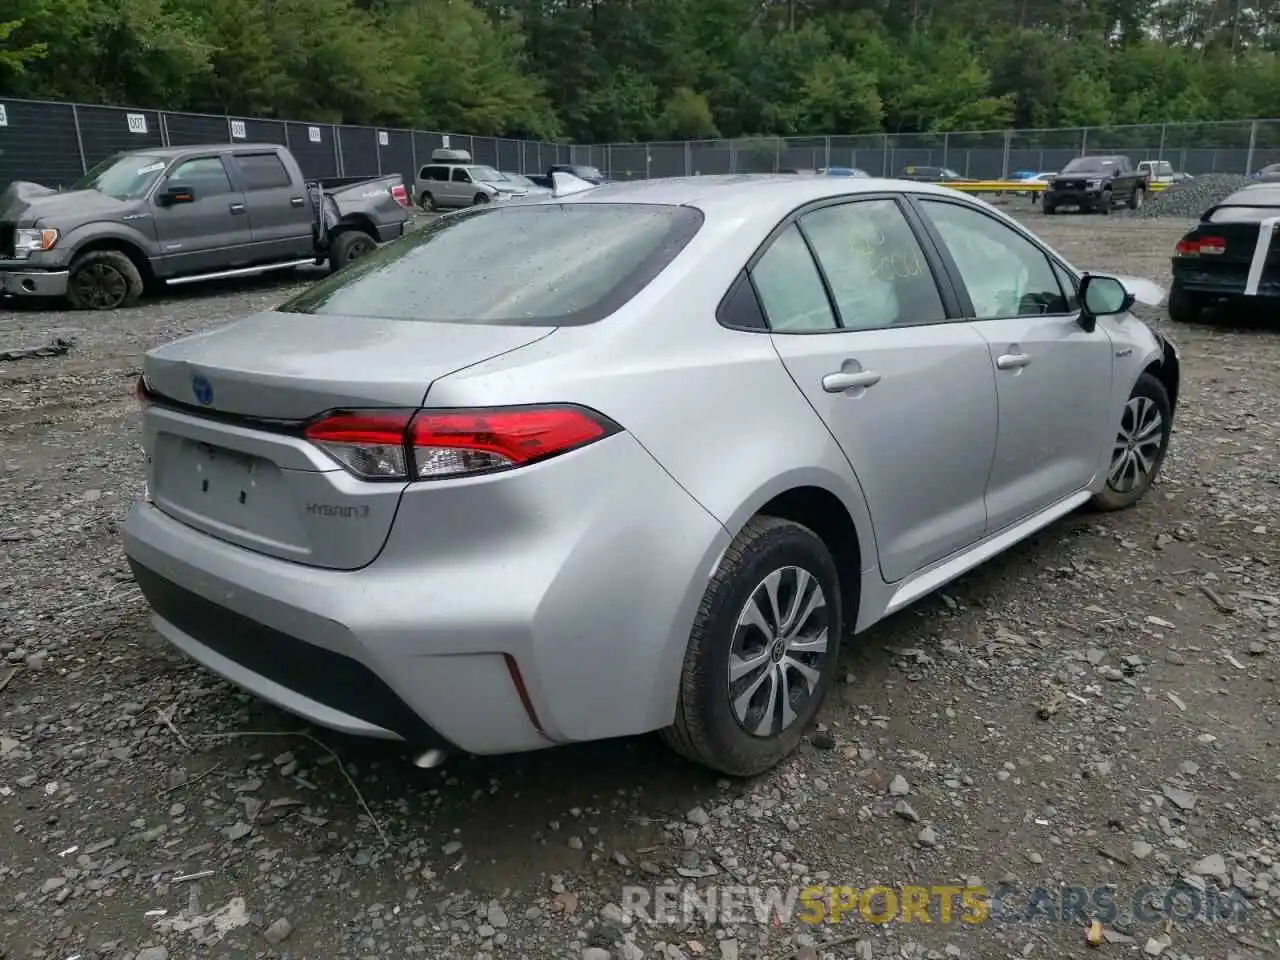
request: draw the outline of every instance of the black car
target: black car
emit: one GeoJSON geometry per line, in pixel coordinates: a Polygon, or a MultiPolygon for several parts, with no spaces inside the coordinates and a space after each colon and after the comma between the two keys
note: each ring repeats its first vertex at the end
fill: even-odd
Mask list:
{"type": "Polygon", "coordinates": [[[1109,215],[1117,205],[1125,205],[1132,209],[1141,208],[1149,186],[1147,175],[1136,170],[1129,157],[1121,155],[1105,155],[1080,157],[1069,161],[1059,173],[1048,179],[1042,198],[1042,210],[1047,215],[1052,215],[1061,207],[1074,207],[1082,212],[1093,211],[1109,215]]]}
{"type": "Polygon", "coordinates": [[[1177,322],[1196,322],[1204,308],[1214,302],[1230,301],[1280,305],[1280,244],[1275,243],[1280,224],[1280,183],[1254,183],[1230,195],[1204,213],[1199,223],[1178,242],[1173,260],[1173,281],[1168,302],[1170,318],[1177,322]]]}

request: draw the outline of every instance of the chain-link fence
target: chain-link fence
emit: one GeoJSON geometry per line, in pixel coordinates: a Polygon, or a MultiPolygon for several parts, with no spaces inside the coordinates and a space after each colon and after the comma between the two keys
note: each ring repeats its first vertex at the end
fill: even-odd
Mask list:
{"type": "Polygon", "coordinates": [[[231,117],[78,104],[0,99],[0,185],[24,179],[50,186],[68,186],[98,162],[119,151],[212,143],[273,143],[289,147],[308,179],[376,177],[399,172],[411,188],[418,169],[429,161],[432,151],[446,146],[469,151],[475,162],[510,172],[543,174],[551,164],[572,162],[572,147],[564,144],[401,129],[231,117]]]}
{"type": "Polygon", "coordinates": [[[1018,171],[1056,171],[1074,156],[1123,152],[1133,160],[1168,159],[1176,170],[1194,175],[1211,172],[1250,174],[1266,164],[1280,162],[1280,120],[1029,130],[801,137],[761,137],[680,142],[574,145],[402,129],[232,117],[40,101],[0,100],[0,185],[15,180],[31,180],[51,186],[68,186],[99,161],[121,150],[220,142],[268,142],[288,146],[309,178],[375,177],[400,172],[408,186],[436,148],[446,147],[469,150],[475,162],[511,172],[542,174],[554,163],[591,164],[612,179],[622,179],[852,167],[880,176],[899,176],[907,166],[947,167],[968,178],[1004,178],[1018,171]]]}
{"type": "Polygon", "coordinates": [[[1194,175],[1212,172],[1250,174],[1266,164],[1280,162],[1280,119],[1232,122],[1025,130],[1005,130],[927,134],[880,134],[789,138],[765,137],[694,141],[596,145],[574,147],[575,162],[593,164],[613,179],[820,169],[834,167],[854,167],[878,176],[898,176],[909,166],[947,167],[968,178],[993,179],[1007,177],[1018,171],[1055,172],[1077,155],[1122,153],[1134,161],[1162,159],[1170,161],[1176,170],[1194,175]]]}

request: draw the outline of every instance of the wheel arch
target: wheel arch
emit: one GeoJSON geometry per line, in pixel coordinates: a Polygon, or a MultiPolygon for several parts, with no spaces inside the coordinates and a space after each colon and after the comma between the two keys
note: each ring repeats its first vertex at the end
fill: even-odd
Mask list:
{"type": "Polygon", "coordinates": [[[1180,391],[1180,362],[1176,349],[1164,336],[1158,336],[1162,355],[1148,363],[1143,372],[1152,375],[1161,382],[1168,394],[1171,412],[1176,413],[1180,391]]]}
{"type": "Polygon", "coordinates": [[[841,580],[842,605],[846,630],[852,630],[857,622],[864,574],[877,566],[877,554],[872,521],[856,477],[847,483],[820,470],[792,470],[759,487],[726,522],[725,527],[731,538],[735,538],[754,516],[765,515],[793,521],[810,529],[822,540],[834,557],[841,580]]]}
{"type": "Polygon", "coordinates": [[[98,236],[77,245],[68,262],[68,269],[80,257],[89,252],[109,250],[125,254],[138,270],[145,283],[152,283],[156,278],[151,262],[141,247],[129,240],[118,236],[98,236]]]}
{"type": "Polygon", "coordinates": [[[329,228],[329,243],[338,235],[345,232],[356,231],[364,233],[377,243],[378,239],[378,231],[373,221],[366,213],[351,213],[345,215],[329,228]]]}

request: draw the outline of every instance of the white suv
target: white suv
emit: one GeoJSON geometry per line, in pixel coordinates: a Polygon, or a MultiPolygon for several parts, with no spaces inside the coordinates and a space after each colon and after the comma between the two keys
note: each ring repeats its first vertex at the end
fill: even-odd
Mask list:
{"type": "Polygon", "coordinates": [[[474,164],[469,153],[462,150],[440,149],[432,152],[430,164],[420,168],[415,184],[415,195],[422,208],[430,210],[468,206],[509,199],[528,192],[491,166],[474,164]]]}

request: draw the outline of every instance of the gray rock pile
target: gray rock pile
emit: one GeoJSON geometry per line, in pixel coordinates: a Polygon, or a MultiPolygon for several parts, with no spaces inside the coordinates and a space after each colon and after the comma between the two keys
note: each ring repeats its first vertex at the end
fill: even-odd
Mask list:
{"type": "Polygon", "coordinates": [[[1209,173],[1173,185],[1163,191],[1151,194],[1142,208],[1134,213],[1137,218],[1167,218],[1198,219],[1204,211],[1250,182],[1246,176],[1235,174],[1209,173]]]}

